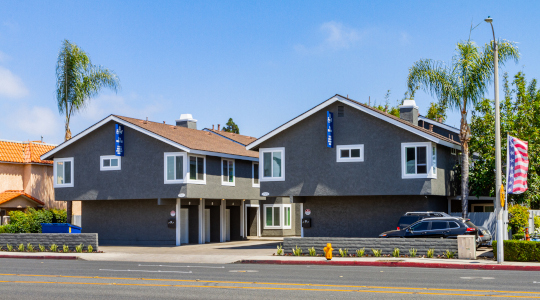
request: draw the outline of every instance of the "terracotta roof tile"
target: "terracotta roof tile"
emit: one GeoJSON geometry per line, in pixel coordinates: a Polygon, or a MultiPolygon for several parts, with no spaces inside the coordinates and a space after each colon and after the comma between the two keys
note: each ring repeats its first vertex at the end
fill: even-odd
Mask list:
{"type": "Polygon", "coordinates": [[[0,204],[2,204],[12,200],[16,198],[17,197],[22,196],[27,198],[39,204],[40,205],[45,205],[45,203],[38,199],[26,193],[22,190],[7,190],[1,193],[0,194],[0,204]]]}
{"type": "Polygon", "coordinates": [[[205,151],[234,155],[258,158],[259,154],[255,151],[248,150],[243,146],[239,144],[202,130],[191,129],[184,127],[132,118],[115,115],[114,116],[139,127],[177,143],[187,147],[191,149],[205,151]]]}
{"type": "Polygon", "coordinates": [[[213,129],[206,129],[209,131],[235,141],[244,145],[247,145],[252,142],[256,140],[257,138],[249,136],[232,133],[230,132],[220,131],[213,129]]]}
{"type": "Polygon", "coordinates": [[[38,141],[28,142],[24,142],[6,141],[0,140],[0,161],[6,162],[25,163],[33,163],[52,164],[52,161],[45,161],[40,159],[41,155],[53,149],[56,145],[45,144],[38,141]]]}

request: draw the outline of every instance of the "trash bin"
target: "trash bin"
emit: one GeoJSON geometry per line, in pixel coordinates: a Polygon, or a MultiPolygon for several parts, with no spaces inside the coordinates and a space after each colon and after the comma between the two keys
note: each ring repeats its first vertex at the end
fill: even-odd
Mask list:
{"type": "Polygon", "coordinates": [[[42,229],[42,233],[81,233],[81,227],[74,225],[66,223],[41,223],[42,229]]]}

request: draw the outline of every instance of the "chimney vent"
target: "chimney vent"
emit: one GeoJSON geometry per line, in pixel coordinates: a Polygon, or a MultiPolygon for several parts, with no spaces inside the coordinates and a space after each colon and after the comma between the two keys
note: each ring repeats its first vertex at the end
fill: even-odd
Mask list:
{"type": "Polygon", "coordinates": [[[433,131],[433,124],[430,124],[429,126],[429,130],[432,131],[433,131]]]}
{"type": "Polygon", "coordinates": [[[217,130],[220,131],[220,124],[218,124],[217,130]]]}
{"type": "Polygon", "coordinates": [[[197,129],[197,120],[193,118],[191,114],[181,114],[179,119],[175,120],[177,126],[184,127],[192,129],[197,129]]]}
{"type": "Polygon", "coordinates": [[[212,124],[212,130],[216,130],[214,128],[214,124],[212,124]]]}
{"type": "Polygon", "coordinates": [[[400,112],[400,118],[414,125],[418,126],[418,116],[419,114],[418,107],[415,102],[415,101],[411,99],[412,100],[404,100],[403,105],[399,106],[400,112]]]}

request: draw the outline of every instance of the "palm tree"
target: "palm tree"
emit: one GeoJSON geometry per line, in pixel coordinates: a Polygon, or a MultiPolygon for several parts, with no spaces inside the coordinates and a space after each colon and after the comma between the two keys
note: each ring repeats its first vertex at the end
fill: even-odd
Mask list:
{"type": "MultiPolygon", "coordinates": [[[[93,65],[88,56],[81,48],[65,39],[58,55],[56,70],[57,102],[60,114],[65,114],[65,141],[71,139],[71,132],[69,126],[72,115],[82,110],[89,102],[90,98],[95,97],[103,87],[108,87],[116,92],[119,87],[119,79],[115,73],[100,66],[93,65]]],[[[67,211],[68,223],[71,223],[72,202],[68,200],[67,207],[67,211]]]]}
{"type": "MultiPolygon", "coordinates": [[[[411,94],[414,92],[415,87],[419,86],[425,91],[438,98],[440,105],[460,110],[461,115],[460,138],[462,151],[461,182],[462,216],[467,217],[468,204],[469,154],[468,144],[470,139],[470,128],[467,122],[468,111],[483,97],[492,78],[494,69],[493,62],[493,41],[487,44],[481,49],[471,40],[464,42],[458,42],[456,52],[452,60],[451,65],[447,66],[442,62],[429,59],[422,59],[418,61],[410,68],[408,78],[408,88],[411,94]]],[[[507,60],[512,59],[517,63],[519,53],[515,43],[501,39],[498,43],[498,51],[499,63],[502,67],[507,60]]]]}

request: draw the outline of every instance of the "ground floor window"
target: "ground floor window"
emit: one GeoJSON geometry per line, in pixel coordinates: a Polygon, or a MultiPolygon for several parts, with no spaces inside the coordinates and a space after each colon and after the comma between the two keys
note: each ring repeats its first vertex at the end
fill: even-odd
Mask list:
{"type": "Polygon", "coordinates": [[[494,205],[492,204],[472,204],[471,207],[471,211],[474,212],[494,212],[494,205]]]}
{"type": "Polygon", "coordinates": [[[291,204],[272,204],[274,205],[268,204],[270,205],[264,205],[264,229],[291,229],[291,204]]]}

